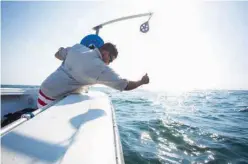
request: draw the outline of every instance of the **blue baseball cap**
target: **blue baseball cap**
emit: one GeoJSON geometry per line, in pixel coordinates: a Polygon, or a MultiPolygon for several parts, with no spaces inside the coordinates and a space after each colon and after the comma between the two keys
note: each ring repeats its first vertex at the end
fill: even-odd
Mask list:
{"type": "Polygon", "coordinates": [[[95,34],[91,34],[86,36],[81,40],[80,44],[81,44],[92,49],[95,48],[101,48],[99,47],[103,46],[104,42],[102,38],[99,36],[95,34]]]}

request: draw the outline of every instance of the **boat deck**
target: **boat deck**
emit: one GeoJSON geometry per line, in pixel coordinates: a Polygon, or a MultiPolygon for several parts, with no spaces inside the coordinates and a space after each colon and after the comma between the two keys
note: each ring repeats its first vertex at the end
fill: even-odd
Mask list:
{"type": "Polygon", "coordinates": [[[116,127],[115,119],[112,106],[110,100],[104,93],[98,92],[90,92],[86,94],[73,94],[66,97],[53,106],[39,114],[30,120],[25,122],[6,134],[1,139],[2,163],[14,164],[15,163],[40,163],[70,163],[101,164],[109,164],[124,163],[118,131],[116,127]]]}

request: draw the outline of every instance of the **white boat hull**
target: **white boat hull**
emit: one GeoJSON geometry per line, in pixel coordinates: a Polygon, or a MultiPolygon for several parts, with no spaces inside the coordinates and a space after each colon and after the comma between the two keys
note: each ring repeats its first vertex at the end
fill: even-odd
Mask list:
{"type": "Polygon", "coordinates": [[[2,136],[1,140],[2,162],[7,164],[20,163],[24,164],[29,163],[59,163],[70,164],[74,163],[95,164],[109,164],[124,163],[121,145],[117,126],[116,125],[113,107],[107,95],[101,92],[90,92],[81,94],[73,94],[66,97],[54,105],[39,114],[33,118],[16,127],[9,132],[2,136]]]}

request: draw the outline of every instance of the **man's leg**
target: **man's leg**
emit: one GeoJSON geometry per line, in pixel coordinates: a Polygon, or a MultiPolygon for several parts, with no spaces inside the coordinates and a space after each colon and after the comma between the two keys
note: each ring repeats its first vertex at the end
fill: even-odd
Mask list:
{"type": "Polygon", "coordinates": [[[56,100],[51,98],[50,98],[44,94],[41,90],[39,90],[37,102],[37,107],[40,108],[44,107],[44,106],[48,105],[54,101],[56,100]]]}

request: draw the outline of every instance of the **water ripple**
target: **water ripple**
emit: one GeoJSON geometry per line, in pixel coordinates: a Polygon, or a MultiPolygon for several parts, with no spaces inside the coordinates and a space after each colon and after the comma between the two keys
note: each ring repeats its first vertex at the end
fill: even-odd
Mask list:
{"type": "Polygon", "coordinates": [[[244,163],[248,161],[248,119],[247,115],[248,99],[248,91],[194,91],[187,93],[176,94],[164,93],[157,94],[149,92],[141,91],[138,93],[134,92],[122,94],[114,92],[111,97],[115,107],[123,147],[125,162],[128,164],[141,163],[139,164],[176,163],[244,163]]]}

